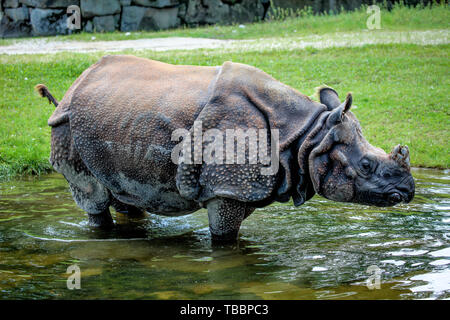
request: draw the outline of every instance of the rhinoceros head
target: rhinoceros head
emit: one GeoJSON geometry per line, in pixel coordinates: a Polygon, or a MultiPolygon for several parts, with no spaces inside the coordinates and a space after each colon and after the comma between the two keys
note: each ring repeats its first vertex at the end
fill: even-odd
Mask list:
{"type": "Polygon", "coordinates": [[[340,103],[337,93],[332,88],[320,88],[319,93],[321,103],[326,105],[329,111],[325,124],[326,134],[311,152],[308,160],[310,176],[315,190],[318,194],[332,200],[344,202],[352,202],[370,205],[383,206],[391,206],[401,202],[410,202],[414,196],[415,188],[414,181],[410,172],[409,153],[408,147],[398,145],[392,149],[391,153],[387,154],[382,150],[371,145],[363,137],[360,125],[353,113],[349,111],[352,103],[352,97],[349,93],[344,102],[340,103]]]}

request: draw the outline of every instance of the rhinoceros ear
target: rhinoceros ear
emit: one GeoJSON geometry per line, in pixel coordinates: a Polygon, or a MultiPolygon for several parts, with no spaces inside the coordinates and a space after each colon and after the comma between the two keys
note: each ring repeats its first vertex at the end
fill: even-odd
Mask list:
{"type": "Polygon", "coordinates": [[[350,109],[352,105],[352,95],[349,91],[349,93],[347,93],[346,99],[343,103],[344,108],[343,113],[346,113],[349,109],[350,111],[350,109]]]}
{"type": "Polygon", "coordinates": [[[328,110],[330,111],[340,106],[341,103],[338,96],[337,92],[333,89],[329,87],[325,86],[321,86],[321,87],[316,88],[318,97],[321,103],[327,106],[328,110]]]}
{"type": "Polygon", "coordinates": [[[352,94],[348,93],[346,97],[346,99],[343,103],[339,105],[339,107],[333,110],[330,115],[327,121],[327,125],[329,128],[341,122],[345,114],[348,110],[350,110],[352,103],[352,94]]]}

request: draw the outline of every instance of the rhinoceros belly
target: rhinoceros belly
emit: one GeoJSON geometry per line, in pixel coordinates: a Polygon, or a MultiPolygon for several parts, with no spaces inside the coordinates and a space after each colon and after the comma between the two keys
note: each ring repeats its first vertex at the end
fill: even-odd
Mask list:
{"type": "Polygon", "coordinates": [[[144,209],[151,213],[172,216],[177,216],[192,213],[200,208],[196,202],[185,200],[187,199],[182,198],[174,186],[170,183],[164,183],[160,181],[154,180],[150,183],[142,183],[119,173],[117,176],[117,180],[113,178],[114,182],[119,182],[119,191],[117,192],[111,191],[114,197],[121,201],[144,209]]]}
{"type": "Polygon", "coordinates": [[[110,190],[113,196],[122,202],[133,205],[153,213],[173,216],[187,214],[200,209],[196,202],[187,200],[180,196],[175,184],[176,166],[171,160],[172,145],[164,146],[137,140],[131,143],[94,139],[87,137],[77,137],[77,144],[84,146],[83,151],[84,159],[88,165],[91,172],[96,178],[110,190]]]}

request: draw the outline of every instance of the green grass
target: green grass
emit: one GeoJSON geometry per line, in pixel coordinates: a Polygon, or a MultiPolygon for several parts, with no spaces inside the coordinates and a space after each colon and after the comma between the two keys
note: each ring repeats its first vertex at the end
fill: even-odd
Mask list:
{"type": "MultiPolygon", "coordinates": [[[[324,34],[332,32],[349,32],[367,30],[366,22],[369,15],[364,7],[358,10],[349,12],[343,12],[338,15],[323,15],[317,16],[305,11],[302,16],[295,18],[287,18],[283,20],[276,20],[247,24],[242,29],[238,25],[222,26],[212,26],[193,28],[181,28],[156,32],[151,31],[132,32],[128,35],[120,32],[104,33],[89,33],[83,32],[65,36],[47,37],[53,40],[68,40],[91,41],[94,36],[94,41],[109,40],[125,40],[162,37],[194,37],[224,39],[252,39],[274,37],[284,37],[301,36],[315,34],[324,34]]],[[[444,1],[442,5],[436,4],[424,7],[412,8],[399,4],[395,5],[391,11],[381,8],[381,30],[409,31],[414,30],[445,29],[450,27],[450,11],[444,1]]],[[[9,39],[0,39],[0,45],[8,45],[17,40],[9,39]]]]}
{"type": "MultiPolygon", "coordinates": [[[[450,124],[448,95],[450,78],[449,45],[429,46],[407,45],[373,45],[356,48],[342,48],[294,50],[249,51],[228,53],[220,50],[206,50],[159,52],[139,52],[133,54],[174,64],[219,65],[228,60],[249,64],[262,69],[276,78],[308,95],[313,95],[315,87],[325,83],[333,87],[343,96],[351,90],[357,108],[352,109],[360,121],[365,135],[369,142],[388,151],[398,142],[410,146],[412,166],[450,168],[449,143],[449,130],[450,124]]],[[[54,108],[32,90],[36,83],[45,83],[57,99],[61,99],[65,92],[82,71],[98,60],[104,53],[63,53],[55,55],[40,55],[0,56],[0,86],[2,93],[0,104],[0,176],[27,173],[38,173],[50,170],[48,159],[50,148],[50,129],[47,125],[47,120],[54,108]]]]}

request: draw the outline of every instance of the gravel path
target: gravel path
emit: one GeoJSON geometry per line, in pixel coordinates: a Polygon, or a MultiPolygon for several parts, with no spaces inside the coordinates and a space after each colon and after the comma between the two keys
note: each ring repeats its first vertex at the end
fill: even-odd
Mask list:
{"type": "Polygon", "coordinates": [[[292,50],[310,47],[319,49],[333,47],[353,47],[372,44],[407,43],[425,45],[450,44],[450,30],[443,30],[411,31],[405,32],[380,30],[348,33],[335,33],[323,35],[317,35],[302,37],[268,38],[252,40],[224,40],[201,38],[183,38],[179,37],[110,41],[62,41],[50,39],[37,39],[18,40],[13,44],[0,47],[0,54],[42,54],[68,51],[73,52],[91,52],[98,51],[111,52],[129,49],[136,50],[152,50],[157,51],[180,50],[209,49],[219,49],[235,51],[264,50],[285,49],[292,50]]]}

